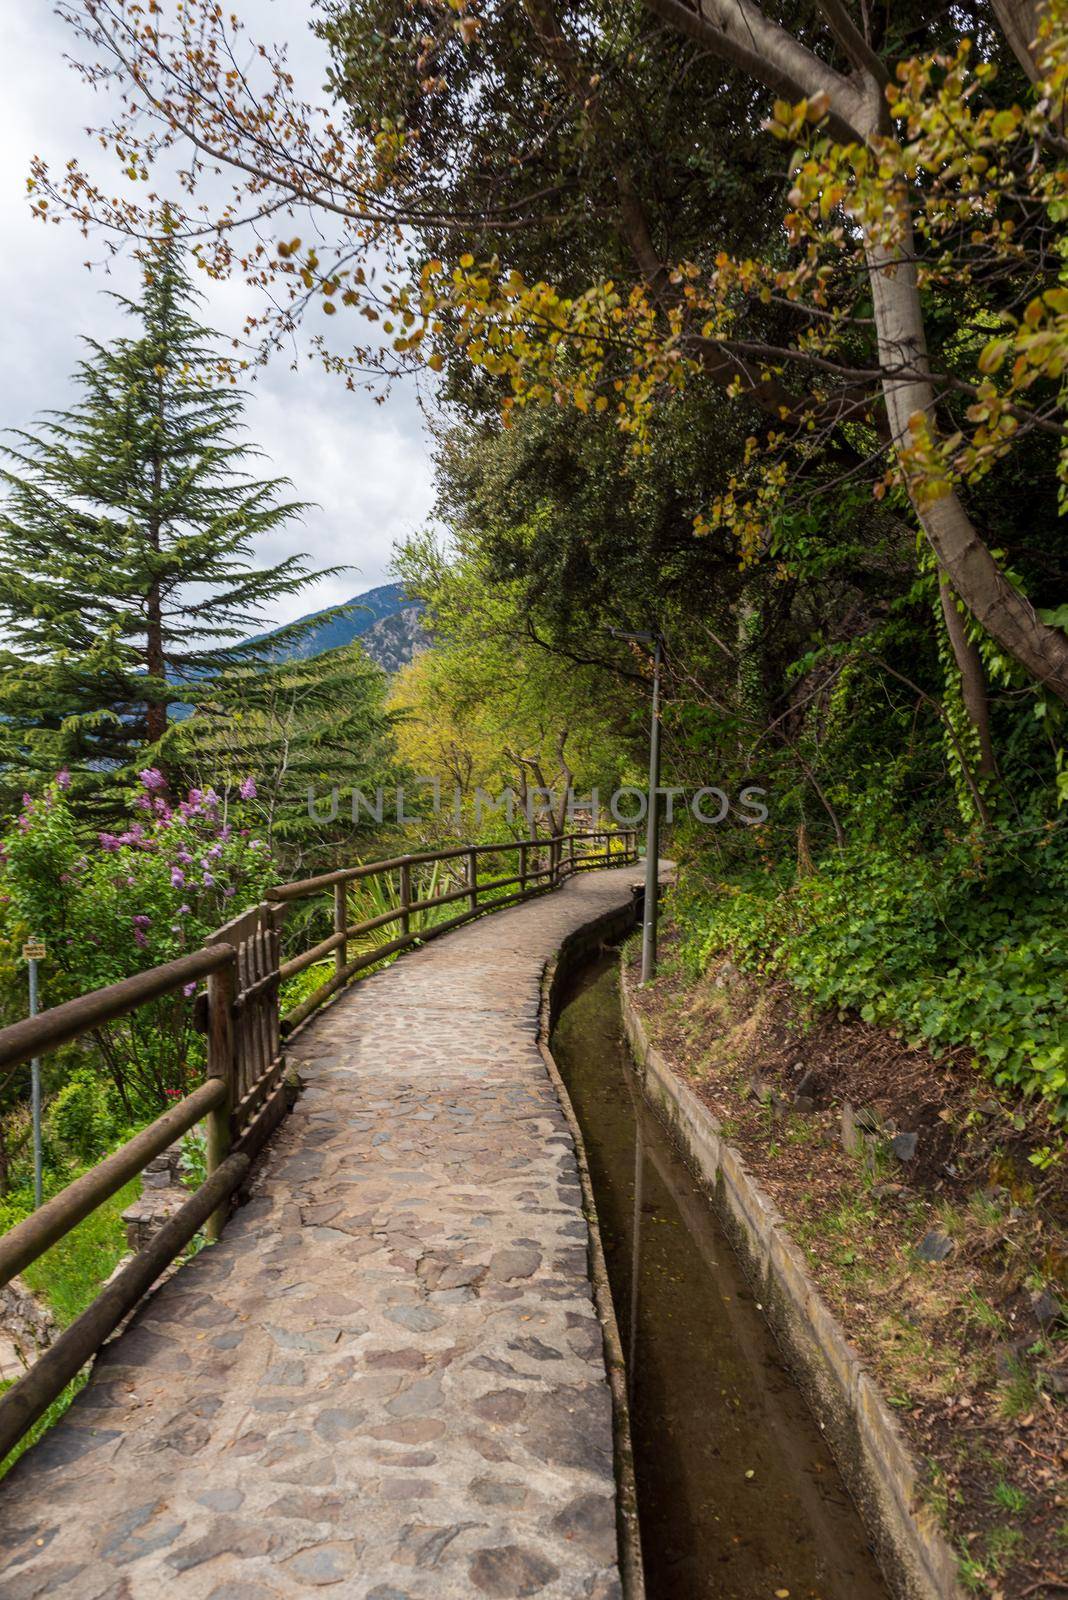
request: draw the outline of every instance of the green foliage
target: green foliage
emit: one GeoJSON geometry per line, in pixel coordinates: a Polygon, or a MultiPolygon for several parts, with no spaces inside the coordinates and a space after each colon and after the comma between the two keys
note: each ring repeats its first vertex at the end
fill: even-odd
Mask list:
{"type": "Polygon", "coordinates": [[[181,1143],[181,1165],[183,1181],[191,1191],[199,1188],[208,1178],[207,1159],[207,1135],[203,1125],[196,1125],[183,1136],[181,1143]]]}
{"type": "MultiPolygon", "coordinates": [[[[35,800],[27,797],[21,814],[5,838],[0,893],[7,923],[46,940],[49,955],[42,969],[43,1001],[52,1006],[202,947],[206,936],[241,908],[259,899],[275,872],[268,850],[242,817],[240,796],[227,807],[213,790],[196,790],[174,808],[162,795],[163,780],[157,769],[145,769],[135,817],[121,833],[86,834],[74,813],[62,775],[35,800]]],[[[169,1096],[184,1093],[200,1074],[203,1043],[191,1028],[190,992],[166,998],[96,1032],[91,1038],[96,1073],[103,1067],[118,1102],[116,1109],[125,1125],[158,1114],[169,1096]]],[[[72,1125],[75,1152],[85,1148],[94,1124],[106,1125],[113,1113],[75,1077],[58,1114],[72,1125]]],[[[255,785],[245,782],[250,804],[255,785]]]]}
{"type": "Polygon", "coordinates": [[[263,570],[251,565],[255,545],[303,509],[279,498],[285,481],[250,479],[242,469],[254,452],[239,436],[243,397],[219,381],[212,338],[189,313],[195,298],[176,244],[164,241],[150,253],[140,303],[121,302],[140,326],[135,336],[104,346],[92,341],[76,376],[81,398],[72,410],[50,415],[39,434],[16,433],[0,478],[7,500],[0,510],[0,614],[6,645],[0,657],[0,723],[5,781],[14,787],[64,765],[73,772],[75,791],[99,797],[130,781],[136,764],[167,757],[168,707],[197,700],[218,673],[242,661],[248,671],[262,659],[255,647],[234,648],[273,602],[299,592],[317,576],[298,555],[263,570]]]}
{"type": "Polygon", "coordinates": [[[92,1163],[116,1139],[119,1129],[114,1098],[108,1091],[108,1086],[86,1065],[75,1068],[49,1103],[44,1133],[50,1145],[58,1142],[77,1162],[92,1163]]]}
{"type": "MultiPolygon", "coordinates": [[[[90,1305],[126,1250],[121,1214],[138,1196],[141,1184],[135,1179],[118,1191],[22,1273],[23,1280],[49,1306],[61,1327],[68,1326],[90,1305]]],[[[89,1372],[83,1371],[73,1379],[0,1464],[0,1479],[31,1446],[61,1418],[87,1380],[89,1372]]],[[[0,1233],[7,1231],[32,1211],[32,1191],[8,1196],[0,1202],[0,1233]]],[[[46,1198],[60,1185],[54,1181],[47,1186],[46,1198]]],[[[0,1394],[10,1387],[13,1380],[0,1382],[0,1394]]]]}
{"type": "Polygon", "coordinates": [[[372,827],[365,812],[354,825],[350,807],[340,806],[337,819],[328,820],[331,792],[359,790],[369,795],[395,782],[394,715],[386,709],[387,678],[356,644],[304,660],[237,666],[217,675],[195,714],[182,725],[176,740],[177,764],[202,787],[237,793],[246,774],[254,775],[256,793],[245,809],[256,818],[265,845],[285,858],[285,876],[303,876],[343,846],[349,861],[357,837],[372,827]],[[322,814],[313,815],[307,801],[312,790],[322,814]]]}
{"type": "MultiPolygon", "coordinates": [[[[648,692],[645,680],[631,667],[632,682],[612,680],[604,665],[623,653],[611,638],[590,640],[587,626],[583,649],[554,648],[531,623],[521,584],[497,580],[485,551],[474,537],[462,545],[450,561],[430,539],[413,540],[400,552],[399,563],[408,589],[425,600],[436,647],[418,657],[398,678],[391,701],[398,713],[397,740],[402,757],[415,772],[440,779],[447,802],[455,785],[468,798],[476,787],[513,791],[520,818],[528,791],[550,789],[559,795],[572,786],[579,798],[599,788],[603,805],[622,778],[637,775],[637,709],[644,723],[648,692]]],[[[465,838],[494,842],[499,820],[468,805],[457,829],[465,838]]],[[[513,837],[527,827],[520,820],[511,831],[513,837]]]]}
{"type": "MultiPolygon", "coordinates": [[[[120,1214],[137,1198],[140,1191],[140,1180],[134,1179],[104,1202],[64,1237],[24,1270],[22,1276],[30,1288],[47,1302],[61,1326],[67,1326],[89,1306],[127,1248],[120,1214]]],[[[7,1231],[32,1210],[32,1195],[24,1191],[0,1202],[0,1231],[7,1231]]]]}
{"type": "Polygon", "coordinates": [[[750,871],[683,906],[689,963],[700,970],[722,950],[753,971],[785,975],[797,990],[816,1005],[854,1008],[868,1022],[891,1027],[939,1051],[965,1045],[995,1082],[1041,1099],[1057,1120],[1068,1116],[1068,937],[1062,912],[1068,880],[1068,841],[1060,828],[1021,836],[1007,829],[945,840],[938,850],[901,828],[893,846],[866,841],[823,856],[817,872],[796,879],[793,870],[750,871]]]}

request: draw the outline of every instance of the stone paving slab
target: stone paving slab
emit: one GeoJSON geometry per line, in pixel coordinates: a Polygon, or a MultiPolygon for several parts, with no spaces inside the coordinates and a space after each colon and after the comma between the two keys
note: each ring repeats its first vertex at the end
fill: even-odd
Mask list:
{"type": "Polygon", "coordinates": [[[546,897],[475,922],[411,954],[347,992],[294,1040],[290,1053],[307,1087],[260,1164],[251,1198],[221,1239],[168,1281],[97,1361],[91,1381],[65,1417],[0,1485],[0,1591],[6,1600],[167,1600],[285,1600],[322,1591],[359,1600],[477,1600],[537,1595],[546,1600],[619,1600],[611,1404],[587,1264],[587,1233],[572,1139],[535,1042],[542,967],[568,933],[626,900],[640,875],[634,867],[587,873],[546,897]]]}

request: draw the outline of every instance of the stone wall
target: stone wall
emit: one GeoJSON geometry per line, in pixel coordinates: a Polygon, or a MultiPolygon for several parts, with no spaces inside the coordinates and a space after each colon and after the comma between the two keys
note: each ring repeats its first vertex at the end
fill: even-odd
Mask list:
{"type": "Polygon", "coordinates": [[[32,1364],[36,1357],[50,1346],[59,1331],[53,1314],[32,1292],[20,1278],[14,1277],[0,1292],[0,1378],[16,1378],[22,1369],[32,1364]]]}
{"type": "Polygon", "coordinates": [[[125,1227],[128,1248],[135,1253],[145,1249],[166,1223],[189,1197],[181,1166],[182,1156],[181,1144],[176,1142],[148,1163],[141,1176],[142,1192],[139,1198],[123,1211],[122,1220],[125,1227]]]}

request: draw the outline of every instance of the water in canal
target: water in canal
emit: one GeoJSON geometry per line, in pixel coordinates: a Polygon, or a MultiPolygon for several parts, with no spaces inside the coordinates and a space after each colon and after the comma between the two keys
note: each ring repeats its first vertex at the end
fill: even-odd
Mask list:
{"type": "Polygon", "coordinates": [[[887,1600],[888,1595],[856,1512],[816,1424],[788,1373],[739,1265],[705,1198],[636,1089],[621,1025],[617,959],[606,955],[579,971],[565,994],[551,1046],[583,1130],[617,1315],[627,1363],[641,1534],[648,1600],[887,1600]]]}

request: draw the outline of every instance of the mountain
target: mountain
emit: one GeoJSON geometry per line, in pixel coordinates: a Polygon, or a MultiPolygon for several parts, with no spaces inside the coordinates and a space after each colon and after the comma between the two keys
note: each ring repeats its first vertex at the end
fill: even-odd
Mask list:
{"type": "MultiPolygon", "coordinates": [[[[359,640],[368,655],[386,672],[395,672],[408,663],[417,651],[429,644],[429,637],[421,625],[422,605],[409,599],[399,584],[386,584],[357,595],[343,603],[353,609],[333,616],[331,608],[296,619],[299,624],[314,624],[318,616],[324,619],[320,625],[309,627],[299,640],[288,642],[278,648],[278,660],[309,659],[359,640]]],[[[257,642],[271,640],[272,632],[258,636],[257,642]]]]}
{"type": "Polygon", "coordinates": [[[360,644],[369,657],[387,673],[395,673],[411,662],[415,655],[429,646],[432,637],[422,625],[423,609],[419,603],[409,603],[397,612],[378,618],[359,635],[360,644]]]}

